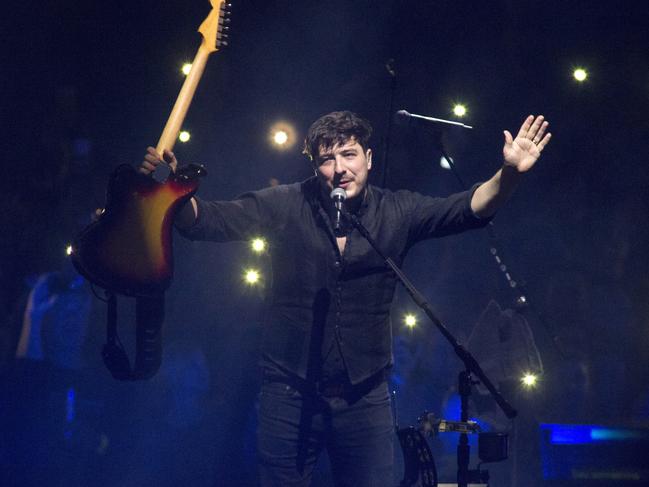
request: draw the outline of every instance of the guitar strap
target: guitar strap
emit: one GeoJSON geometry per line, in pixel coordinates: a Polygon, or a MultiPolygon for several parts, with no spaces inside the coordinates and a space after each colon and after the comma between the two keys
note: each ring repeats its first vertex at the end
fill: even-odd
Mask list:
{"type": "Polygon", "coordinates": [[[117,334],[117,302],[115,293],[109,293],[107,303],[107,341],[102,350],[102,357],[106,366],[116,380],[125,381],[145,380],[154,376],[160,367],[162,359],[162,326],[164,319],[164,294],[153,297],[136,297],[136,348],[135,365],[132,369],[128,356],[117,334]]]}

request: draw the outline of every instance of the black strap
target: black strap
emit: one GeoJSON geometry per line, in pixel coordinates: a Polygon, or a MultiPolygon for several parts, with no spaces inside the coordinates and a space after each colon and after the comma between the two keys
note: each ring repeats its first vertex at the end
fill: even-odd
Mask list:
{"type": "Polygon", "coordinates": [[[115,379],[123,381],[145,380],[154,376],[159,369],[162,359],[162,326],[164,319],[164,295],[152,297],[136,297],[136,347],[135,368],[131,369],[129,358],[117,334],[117,306],[115,294],[109,293],[107,303],[107,341],[102,350],[102,355],[105,365],[115,379]]]}

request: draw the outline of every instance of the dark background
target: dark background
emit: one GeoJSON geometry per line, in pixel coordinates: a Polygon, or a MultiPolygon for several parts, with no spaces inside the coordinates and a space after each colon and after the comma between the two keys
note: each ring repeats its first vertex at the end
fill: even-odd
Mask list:
{"type": "MultiPolygon", "coordinates": [[[[467,104],[472,131],[450,131],[444,138],[463,179],[471,183],[489,178],[500,165],[504,128],[515,133],[526,114],[545,114],[554,137],[540,161],[495,220],[499,251],[533,305],[522,311],[532,330],[546,369],[539,389],[524,392],[517,384],[502,385],[521,412],[516,456],[494,469],[502,485],[535,485],[541,475],[535,426],[542,422],[647,425],[649,418],[649,285],[648,232],[649,189],[649,8],[645,2],[418,1],[235,1],[229,47],[211,56],[184,126],[193,134],[190,142],[174,148],[180,161],[205,163],[209,173],[199,191],[203,198],[231,198],[243,191],[307,178],[311,173],[299,142],[288,151],[277,151],[268,142],[269,127],[279,119],[294,124],[300,141],[314,118],[333,110],[350,109],[369,119],[374,126],[372,183],[393,189],[404,188],[442,196],[463,189],[451,172],[441,168],[430,130],[392,126],[386,158],[390,106],[442,118],[453,118],[451,107],[456,100],[467,104]],[[574,66],[586,66],[591,76],[581,85],[571,77],[574,66]],[[391,59],[396,79],[385,68],[391,59]]],[[[155,145],[184,78],[179,66],[192,59],[200,40],[195,30],[209,11],[209,2],[61,2],[19,3],[3,19],[3,168],[0,287],[0,358],[6,438],[2,452],[3,485],[254,485],[254,403],[258,379],[255,365],[265,288],[249,289],[239,278],[245,263],[267,264],[240,243],[217,245],[175,240],[176,278],[167,296],[165,362],[158,376],[146,383],[116,384],[101,363],[105,308],[91,299],[87,285],[74,292],[66,312],[61,305],[74,275],[63,249],[103,200],[108,173],[121,162],[139,163],[147,145],[155,145]],[[78,362],[14,359],[30,292],[44,275],[60,279],[45,290],[49,313],[43,332],[62,338],[66,316],[84,316],[78,362]]],[[[452,332],[465,341],[491,299],[510,309],[516,300],[492,258],[486,231],[420,244],[404,266],[452,332]]],[[[420,407],[439,413],[448,406],[459,365],[432,327],[402,328],[401,315],[414,307],[400,290],[393,310],[397,346],[397,388],[406,406],[398,413],[401,424],[414,424],[420,407]]],[[[434,440],[446,480],[452,478],[452,447],[434,440]]],[[[130,300],[123,300],[121,337],[132,341],[130,300]]],[[[475,405],[503,423],[491,404],[475,405]]],[[[327,486],[328,473],[322,469],[316,482],[327,486]]]]}

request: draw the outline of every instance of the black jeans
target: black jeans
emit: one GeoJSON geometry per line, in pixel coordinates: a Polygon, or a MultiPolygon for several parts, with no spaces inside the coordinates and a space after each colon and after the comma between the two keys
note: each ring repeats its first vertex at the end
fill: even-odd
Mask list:
{"type": "Polygon", "coordinates": [[[260,466],[260,479],[262,487],[277,486],[309,486],[316,461],[323,448],[327,449],[336,486],[371,487],[393,487],[393,440],[395,436],[388,385],[383,380],[368,391],[346,391],[342,397],[325,397],[315,392],[308,391],[285,382],[266,380],[262,386],[259,398],[258,451],[260,466]]]}

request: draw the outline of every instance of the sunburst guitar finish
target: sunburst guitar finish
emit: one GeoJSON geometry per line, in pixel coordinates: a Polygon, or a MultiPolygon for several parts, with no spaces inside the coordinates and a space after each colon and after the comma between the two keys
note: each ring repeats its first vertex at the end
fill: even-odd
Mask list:
{"type": "Polygon", "coordinates": [[[158,296],[170,286],[173,275],[172,227],[176,211],[197,191],[199,179],[205,172],[201,166],[191,165],[172,174],[165,183],[160,183],[151,177],[142,175],[129,165],[122,165],[116,169],[109,180],[106,207],[97,220],[84,229],[72,245],[72,261],[79,272],[91,282],[113,292],[130,296],[158,296]]]}

